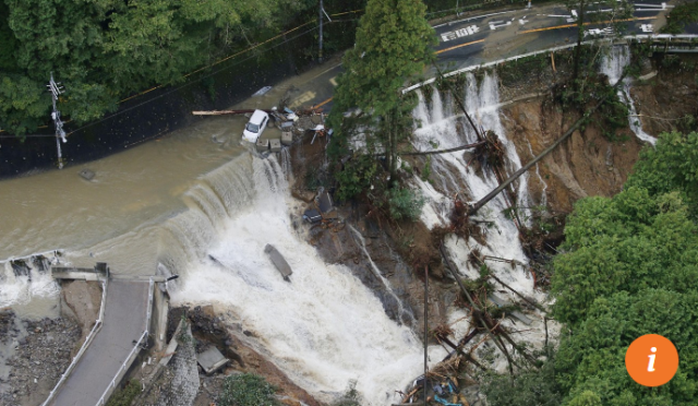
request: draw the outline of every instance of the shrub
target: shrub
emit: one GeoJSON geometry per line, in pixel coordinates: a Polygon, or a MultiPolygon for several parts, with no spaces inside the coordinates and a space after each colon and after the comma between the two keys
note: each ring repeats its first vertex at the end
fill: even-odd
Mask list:
{"type": "Polygon", "coordinates": [[[426,199],[421,195],[408,188],[397,187],[388,191],[388,205],[390,217],[397,221],[407,219],[413,221],[418,219],[426,199]]]}
{"type": "Polygon", "coordinates": [[[378,170],[378,166],[375,159],[371,156],[364,155],[355,157],[347,162],[342,170],[336,174],[336,179],[338,183],[337,200],[344,201],[351,199],[365,191],[369,190],[376,174],[378,170]]]}
{"type": "Polygon", "coordinates": [[[260,376],[248,373],[228,376],[223,384],[223,388],[218,400],[218,405],[223,406],[277,406],[281,404],[272,396],[276,392],[276,388],[267,382],[260,376]]]}
{"type": "Polygon", "coordinates": [[[141,385],[140,381],[136,379],[132,379],[127,383],[125,387],[117,391],[112,395],[107,403],[107,406],[130,406],[135,398],[141,393],[141,385]]]}

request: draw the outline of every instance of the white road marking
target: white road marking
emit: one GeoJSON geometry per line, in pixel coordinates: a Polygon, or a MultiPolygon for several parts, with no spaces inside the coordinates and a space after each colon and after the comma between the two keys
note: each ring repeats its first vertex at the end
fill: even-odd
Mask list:
{"type": "Polygon", "coordinates": [[[453,31],[447,32],[441,34],[441,38],[442,42],[447,42],[459,38],[465,37],[477,33],[480,29],[475,25],[470,25],[470,26],[453,31]]]}

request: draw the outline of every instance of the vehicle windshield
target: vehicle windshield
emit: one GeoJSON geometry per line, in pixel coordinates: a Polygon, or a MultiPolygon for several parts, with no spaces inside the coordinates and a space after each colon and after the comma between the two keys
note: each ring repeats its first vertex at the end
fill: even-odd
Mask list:
{"type": "Polygon", "coordinates": [[[255,124],[250,122],[250,123],[247,124],[246,129],[246,130],[250,132],[257,133],[259,130],[259,125],[255,124]]]}

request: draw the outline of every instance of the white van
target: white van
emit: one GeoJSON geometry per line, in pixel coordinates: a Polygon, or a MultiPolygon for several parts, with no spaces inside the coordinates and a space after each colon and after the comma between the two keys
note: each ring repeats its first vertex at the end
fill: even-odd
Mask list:
{"type": "Polygon", "coordinates": [[[248,141],[254,143],[261,135],[269,121],[269,115],[265,112],[261,110],[255,110],[245,128],[243,132],[243,140],[248,141]]]}

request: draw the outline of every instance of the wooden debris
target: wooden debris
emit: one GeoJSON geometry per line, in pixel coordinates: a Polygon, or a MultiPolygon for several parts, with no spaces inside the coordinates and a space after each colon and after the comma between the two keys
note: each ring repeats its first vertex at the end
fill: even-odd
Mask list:
{"type": "MultiPolygon", "coordinates": [[[[201,116],[208,116],[231,115],[237,115],[250,113],[254,113],[255,109],[246,109],[242,110],[223,110],[201,111],[192,111],[192,115],[201,116]]],[[[271,111],[263,110],[269,113],[271,111]]]]}

